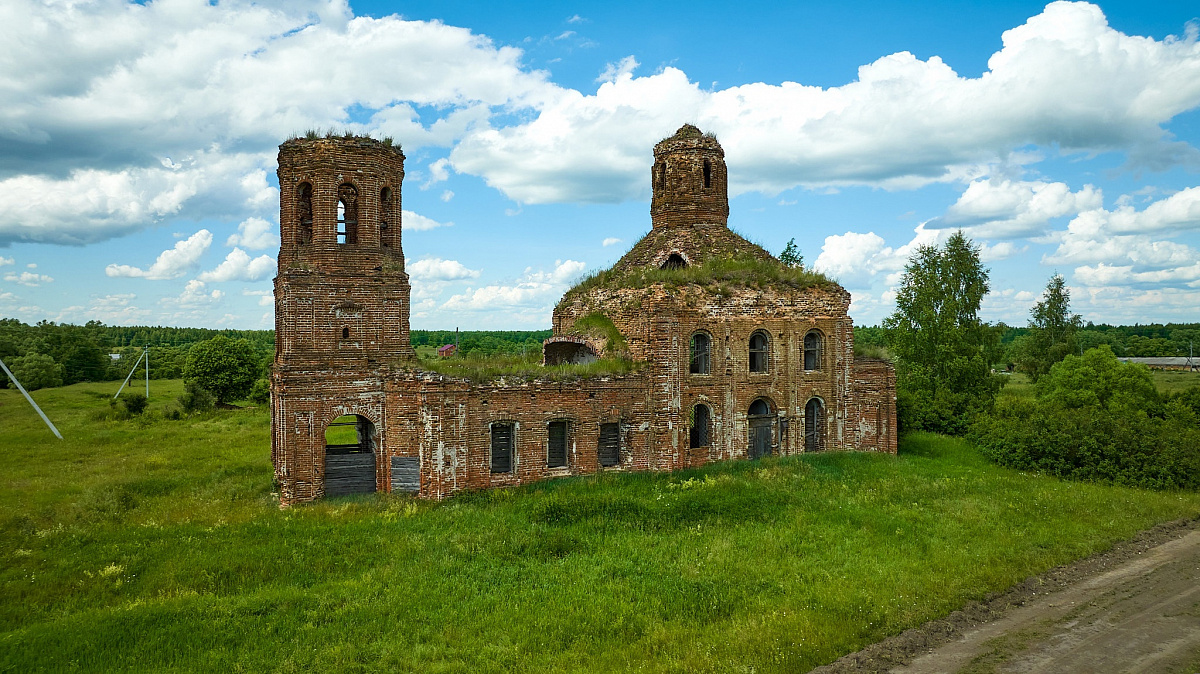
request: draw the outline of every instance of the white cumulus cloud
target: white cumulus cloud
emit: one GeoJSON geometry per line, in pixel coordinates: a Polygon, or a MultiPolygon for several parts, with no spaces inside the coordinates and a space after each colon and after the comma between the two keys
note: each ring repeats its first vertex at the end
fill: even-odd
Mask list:
{"type": "Polygon", "coordinates": [[[49,283],[55,281],[51,276],[30,272],[22,272],[20,273],[9,273],[3,277],[5,281],[31,287],[37,287],[45,283],[49,283]]]}
{"type": "Polygon", "coordinates": [[[404,230],[419,231],[423,231],[443,227],[453,226],[453,222],[440,222],[411,211],[402,210],[402,226],[404,230]]]}
{"type": "Polygon", "coordinates": [[[238,226],[238,233],[230,235],[226,241],[225,246],[242,246],[251,250],[274,248],[279,246],[280,240],[277,231],[277,226],[264,219],[256,217],[251,217],[241,222],[238,226]]]}
{"type": "Polygon", "coordinates": [[[1075,193],[1063,182],[1021,181],[994,177],[972,181],[964,192],[942,217],[929,221],[926,226],[932,228],[964,229],[973,237],[1000,238],[1013,238],[1042,235],[1051,219],[1099,208],[1103,202],[1101,191],[1088,184],[1075,193]]]}
{"type": "Polygon", "coordinates": [[[198,280],[206,282],[225,282],[237,280],[246,281],[254,281],[259,280],[271,274],[276,268],[276,260],[268,255],[262,255],[256,258],[251,258],[246,252],[239,248],[234,248],[226,257],[222,263],[212,270],[204,272],[198,275],[198,280]]]}
{"type": "Polygon", "coordinates": [[[104,271],[108,277],[139,277],[154,280],[174,279],[182,276],[195,266],[212,243],[212,234],[206,229],[201,229],[187,239],[177,242],[173,248],[162,252],[151,266],[145,270],[128,265],[109,264],[104,271]]]}
{"type": "Polygon", "coordinates": [[[426,280],[449,281],[480,277],[480,271],[470,269],[459,262],[454,260],[446,260],[438,258],[429,258],[406,264],[407,270],[414,278],[426,280]]]}

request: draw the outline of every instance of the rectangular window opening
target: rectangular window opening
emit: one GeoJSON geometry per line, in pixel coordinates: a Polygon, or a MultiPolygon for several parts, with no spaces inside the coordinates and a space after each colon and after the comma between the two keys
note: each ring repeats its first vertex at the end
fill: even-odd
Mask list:
{"type": "Polygon", "coordinates": [[[548,453],[547,460],[549,468],[567,467],[568,422],[564,421],[549,422],[548,429],[548,453]]]}
{"type": "Polygon", "coordinates": [[[600,428],[598,454],[600,466],[608,467],[617,465],[620,460],[620,423],[601,423],[600,428]]]}
{"type": "Polygon", "coordinates": [[[491,473],[507,473],[512,471],[513,439],[513,425],[506,423],[498,423],[491,426],[491,473]]]}

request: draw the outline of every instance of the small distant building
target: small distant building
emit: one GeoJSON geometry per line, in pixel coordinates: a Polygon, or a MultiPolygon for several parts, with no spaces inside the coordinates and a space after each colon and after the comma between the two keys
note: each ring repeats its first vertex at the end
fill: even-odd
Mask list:
{"type": "Polygon", "coordinates": [[[1145,365],[1151,369],[1160,370],[1169,370],[1192,371],[1200,370],[1200,358],[1182,357],[1120,357],[1119,361],[1145,365]]]}
{"type": "Polygon", "coordinates": [[[437,349],[437,353],[439,357],[444,358],[448,358],[452,356],[456,353],[457,346],[453,344],[447,344],[437,349]]]}

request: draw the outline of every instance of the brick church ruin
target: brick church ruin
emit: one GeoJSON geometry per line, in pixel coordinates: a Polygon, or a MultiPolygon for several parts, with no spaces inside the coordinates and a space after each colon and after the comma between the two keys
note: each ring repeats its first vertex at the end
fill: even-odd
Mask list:
{"type": "Polygon", "coordinates": [[[611,268],[570,289],[553,312],[553,334],[543,345],[547,370],[580,367],[578,377],[501,378],[483,383],[442,375],[421,366],[409,341],[410,284],[402,251],[401,197],[405,158],[399,148],[369,138],[296,138],[279,146],[281,243],[275,280],[276,362],[272,376],[272,460],[283,506],[349,492],[398,491],[439,499],[461,491],[515,485],[560,476],[619,471],[672,471],[717,461],[828,450],[896,451],[895,375],[890,362],[854,357],[849,292],[818,275],[784,266],[767,252],[729,229],[725,154],[716,139],[689,125],[654,146],[650,232],[611,268]],[[584,366],[555,366],[622,357],[633,362],[626,374],[589,376],[584,366]]]}

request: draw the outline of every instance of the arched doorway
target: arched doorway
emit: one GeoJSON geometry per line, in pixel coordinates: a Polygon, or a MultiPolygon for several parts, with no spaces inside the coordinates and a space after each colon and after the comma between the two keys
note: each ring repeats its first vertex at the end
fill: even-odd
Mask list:
{"type": "Polygon", "coordinates": [[[755,459],[771,454],[774,441],[773,432],[775,420],[772,407],[769,401],[759,398],[751,404],[748,411],[749,437],[748,458],[755,459]]]}
{"type": "Polygon", "coordinates": [[[818,398],[811,398],[805,406],[804,434],[805,452],[823,451],[825,447],[824,427],[825,423],[825,413],[823,401],[818,398]]]}
{"type": "Polygon", "coordinates": [[[375,442],[376,434],[374,424],[362,415],[344,415],[336,419],[326,427],[324,489],[325,496],[336,496],[350,494],[371,493],[376,491],[376,459],[375,442]]]}

